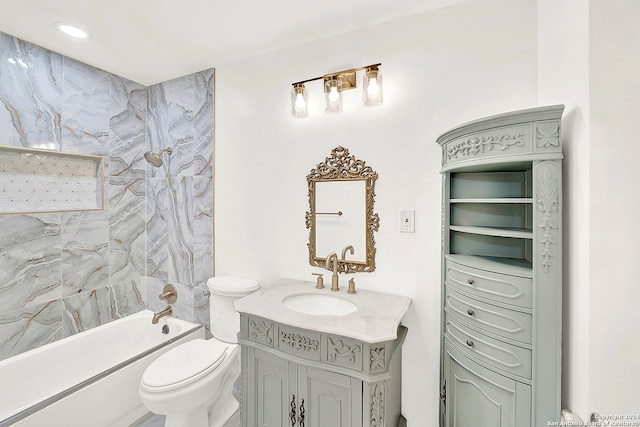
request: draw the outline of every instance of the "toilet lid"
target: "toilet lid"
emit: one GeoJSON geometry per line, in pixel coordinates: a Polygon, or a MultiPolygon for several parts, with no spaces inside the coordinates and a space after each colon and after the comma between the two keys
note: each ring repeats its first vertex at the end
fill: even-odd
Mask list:
{"type": "Polygon", "coordinates": [[[143,373],[141,381],[145,386],[153,388],[161,388],[165,391],[173,386],[188,384],[200,378],[215,369],[225,358],[227,349],[229,345],[213,339],[208,340],[196,339],[182,344],[166,352],[151,363],[143,373]]]}
{"type": "Polygon", "coordinates": [[[208,278],[207,285],[211,293],[222,296],[233,297],[240,297],[248,295],[259,289],[259,284],[254,280],[234,277],[226,276],[217,276],[209,279],[208,278]]]}

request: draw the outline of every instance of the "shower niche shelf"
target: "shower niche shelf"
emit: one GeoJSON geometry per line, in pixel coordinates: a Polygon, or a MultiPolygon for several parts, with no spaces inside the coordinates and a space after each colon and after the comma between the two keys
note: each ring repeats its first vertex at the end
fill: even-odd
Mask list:
{"type": "Polygon", "coordinates": [[[102,210],[104,206],[104,156],[76,154],[20,147],[0,146],[0,214],[11,213],[41,213],[46,212],[102,210]]]}

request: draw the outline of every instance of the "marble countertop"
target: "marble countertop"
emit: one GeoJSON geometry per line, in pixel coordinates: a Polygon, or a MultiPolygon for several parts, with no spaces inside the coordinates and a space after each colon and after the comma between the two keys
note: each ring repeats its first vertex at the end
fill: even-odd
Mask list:
{"type": "Polygon", "coordinates": [[[258,316],[291,326],[309,330],[334,334],[353,338],[370,343],[376,343],[396,339],[398,326],[409,308],[411,301],[410,297],[357,289],[357,294],[347,294],[345,285],[337,292],[332,292],[327,286],[323,289],[316,289],[315,282],[284,278],[278,280],[271,284],[263,286],[257,291],[234,302],[235,309],[239,312],[258,316]],[[289,296],[299,294],[319,294],[342,298],[351,302],[357,306],[358,310],[352,313],[338,316],[332,315],[307,315],[286,308],[282,303],[283,299],[289,296]]]}

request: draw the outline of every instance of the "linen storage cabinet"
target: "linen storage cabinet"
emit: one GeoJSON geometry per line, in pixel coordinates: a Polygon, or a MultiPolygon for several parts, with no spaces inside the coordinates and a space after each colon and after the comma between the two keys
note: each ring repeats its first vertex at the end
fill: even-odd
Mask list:
{"type": "Polygon", "coordinates": [[[535,427],[559,420],[560,408],[562,253],[562,149],[559,129],[564,105],[555,105],[506,113],[481,119],[461,125],[440,136],[437,140],[442,149],[442,292],[441,427],[499,426],[504,427],[535,427]]]}

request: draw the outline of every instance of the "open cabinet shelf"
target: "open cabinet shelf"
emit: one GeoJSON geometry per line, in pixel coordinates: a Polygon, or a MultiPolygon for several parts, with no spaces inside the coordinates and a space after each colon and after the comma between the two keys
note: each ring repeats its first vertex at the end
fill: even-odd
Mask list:
{"type": "Polygon", "coordinates": [[[452,226],[449,227],[451,231],[490,236],[501,237],[524,239],[533,239],[533,233],[531,229],[527,229],[487,227],[467,226],[452,226]]]}
{"type": "Polygon", "coordinates": [[[466,203],[471,204],[529,204],[533,203],[533,198],[457,198],[455,199],[451,199],[448,201],[452,204],[466,203]]]}

